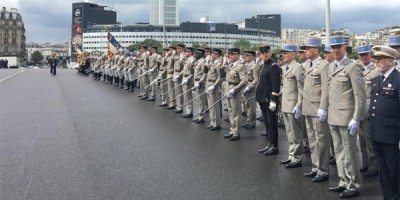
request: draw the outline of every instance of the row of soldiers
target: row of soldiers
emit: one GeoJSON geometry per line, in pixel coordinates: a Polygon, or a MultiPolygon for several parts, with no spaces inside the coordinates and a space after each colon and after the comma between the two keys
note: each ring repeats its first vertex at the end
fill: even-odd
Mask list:
{"type": "MultiPolygon", "coordinates": [[[[340,180],[339,185],[328,189],[339,193],[342,198],[357,196],[361,185],[360,170],[366,176],[376,176],[380,170],[383,194],[387,199],[398,198],[398,160],[382,169],[383,160],[374,156],[373,142],[394,143],[399,144],[398,131],[395,139],[388,142],[378,129],[374,134],[368,126],[371,116],[376,117],[374,112],[380,104],[374,101],[370,107],[370,100],[380,95],[369,96],[374,89],[373,80],[382,72],[381,68],[376,69],[372,58],[373,54],[378,61],[384,57],[392,58],[397,69],[399,69],[400,36],[389,37],[389,42],[398,52],[391,48],[380,46],[375,47],[363,46],[358,48],[359,60],[354,62],[347,58],[345,41],[343,37],[331,37],[330,44],[323,49],[321,40],[317,38],[307,38],[305,46],[285,45],[281,49],[282,59],[277,63],[273,63],[271,46],[261,46],[258,51],[244,51],[242,56],[238,48],[229,48],[227,56],[223,56],[221,49],[200,48],[196,50],[181,44],[163,49],[162,55],[157,54],[157,47],[141,46],[141,54],[116,56],[111,59],[105,57],[96,59],[93,63],[94,75],[98,81],[103,74],[103,80],[123,88],[126,81],[128,90],[133,90],[135,80],[139,83],[140,89],[139,98],[154,102],[158,82],[160,88],[161,102],[160,106],[164,106],[185,118],[193,118],[194,123],[205,123],[204,115],[208,110],[210,123],[207,127],[210,130],[221,130],[222,102],[226,100],[230,125],[229,132],[223,136],[232,141],[240,140],[241,127],[254,128],[256,121],[256,101],[261,110],[264,121],[265,133],[269,142],[267,146],[259,151],[265,155],[275,155],[279,153],[277,111],[280,103],[289,144],[288,157],[280,162],[287,168],[294,168],[302,166],[303,152],[303,138],[308,138],[311,150],[312,170],[303,176],[312,178],[312,182],[328,181],[330,155],[334,155],[340,180]],[[359,141],[362,157],[362,165],[358,166],[357,145],[359,141]],[[198,101],[197,113],[193,116],[193,101],[198,101]],[[242,126],[242,113],[244,109],[247,116],[246,123],[242,126]],[[297,52],[302,63],[296,61],[297,52]],[[389,174],[387,168],[392,169],[397,167],[397,171],[391,169],[389,174]],[[324,60],[319,56],[324,52],[324,60]]],[[[399,123],[399,104],[393,106],[396,114],[391,120],[395,119],[394,123],[399,123]]],[[[389,82],[386,88],[392,89],[394,82],[389,82]]],[[[398,93],[398,87],[393,89],[398,93]]]]}

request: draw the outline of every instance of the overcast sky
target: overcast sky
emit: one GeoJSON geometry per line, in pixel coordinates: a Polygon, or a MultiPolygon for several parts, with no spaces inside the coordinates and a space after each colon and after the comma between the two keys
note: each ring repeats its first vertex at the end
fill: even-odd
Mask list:
{"type": "MultiPolygon", "coordinates": [[[[238,22],[249,17],[262,14],[281,14],[282,20],[282,28],[308,28],[319,29],[325,27],[325,0],[214,0],[204,0],[200,1],[186,0],[179,0],[180,8],[180,20],[185,21],[190,18],[193,21],[198,21],[200,17],[209,16],[211,21],[220,22],[224,22],[226,16],[227,22],[238,22]]],[[[72,16],[71,15],[72,3],[83,2],[75,0],[1,0],[0,6],[17,8],[21,13],[25,24],[27,41],[30,42],[61,42],[68,41],[70,34],[72,16]]],[[[389,26],[400,24],[400,0],[331,0],[331,28],[335,29],[346,28],[355,33],[365,33],[389,26]]],[[[132,24],[138,22],[149,22],[149,5],[150,0],[92,0],[88,2],[98,3],[108,5],[118,11],[117,16],[118,20],[124,24],[132,24]]]]}

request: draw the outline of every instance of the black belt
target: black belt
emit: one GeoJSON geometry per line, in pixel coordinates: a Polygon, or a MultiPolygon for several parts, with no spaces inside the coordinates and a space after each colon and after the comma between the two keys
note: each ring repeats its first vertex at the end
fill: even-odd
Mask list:
{"type": "Polygon", "coordinates": [[[209,82],[216,82],[216,80],[206,80],[209,82]]]}
{"type": "Polygon", "coordinates": [[[184,77],[189,77],[191,75],[184,75],[184,77]]]}
{"type": "Polygon", "coordinates": [[[251,82],[255,80],[253,80],[248,80],[248,82],[251,82]]]}
{"type": "Polygon", "coordinates": [[[239,84],[240,83],[228,82],[229,85],[235,85],[235,86],[239,84]]]}
{"type": "Polygon", "coordinates": [[[180,72],[182,71],[176,70],[174,71],[176,72],[180,72]]]}
{"type": "Polygon", "coordinates": [[[195,78],[195,81],[199,81],[201,79],[199,78],[195,78]]]}

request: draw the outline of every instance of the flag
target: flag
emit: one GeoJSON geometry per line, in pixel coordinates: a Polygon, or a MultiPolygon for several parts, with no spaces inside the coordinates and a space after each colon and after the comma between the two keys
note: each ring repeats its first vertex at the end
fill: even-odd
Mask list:
{"type": "Polygon", "coordinates": [[[107,45],[108,49],[108,53],[109,57],[113,57],[112,56],[119,53],[119,48],[120,50],[121,46],[117,40],[115,38],[110,32],[108,32],[107,37],[108,44],[107,45]]]}
{"type": "Polygon", "coordinates": [[[78,43],[75,43],[75,44],[74,48],[77,55],[78,56],[82,54],[82,51],[79,46],[78,43]]]}

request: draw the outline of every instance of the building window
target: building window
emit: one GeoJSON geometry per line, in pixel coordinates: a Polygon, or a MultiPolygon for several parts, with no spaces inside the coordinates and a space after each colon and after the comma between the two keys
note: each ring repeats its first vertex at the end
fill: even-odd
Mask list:
{"type": "Polygon", "coordinates": [[[8,38],[4,38],[4,43],[7,44],[8,44],[8,38]]]}
{"type": "Polygon", "coordinates": [[[17,22],[15,21],[13,21],[13,26],[16,26],[17,24],[17,22]]]}
{"type": "Polygon", "coordinates": [[[12,38],[12,44],[16,44],[16,38],[12,38]]]}
{"type": "Polygon", "coordinates": [[[4,53],[8,53],[8,46],[5,46],[4,49],[4,53]]]}

